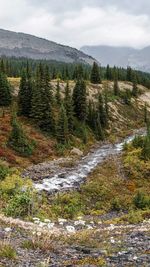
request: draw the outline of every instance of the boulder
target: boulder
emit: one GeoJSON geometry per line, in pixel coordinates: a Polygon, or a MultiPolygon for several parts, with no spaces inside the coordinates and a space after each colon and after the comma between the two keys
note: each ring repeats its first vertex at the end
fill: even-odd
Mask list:
{"type": "Polygon", "coordinates": [[[71,153],[72,155],[83,156],[83,152],[77,148],[74,147],[71,151],[71,153]]]}

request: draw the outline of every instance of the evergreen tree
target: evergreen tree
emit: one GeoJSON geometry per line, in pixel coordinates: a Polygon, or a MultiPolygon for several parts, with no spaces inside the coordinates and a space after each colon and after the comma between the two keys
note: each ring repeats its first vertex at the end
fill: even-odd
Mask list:
{"type": "Polygon", "coordinates": [[[12,124],[12,130],[9,137],[8,142],[8,146],[9,146],[17,152],[24,156],[30,156],[32,154],[35,147],[35,142],[32,141],[34,140],[29,140],[29,139],[24,132],[22,127],[18,121],[17,120],[16,116],[13,116],[11,124],[12,124]]]}
{"type": "Polygon", "coordinates": [[[138,91],[137,82],[137,78],[135,73],[134,72],[133,78],[133,82],[132,95],[135,97],[139,96],[138,95],[138,91]]]}
{"type": "Polygon", "coordinates": [[[114,77],[114,95],[117,96],[120,94],[120,91],[118,83],[118,77],[116,72],[115,70],[114,77]]]}
{"type": "Polygon", "coordinates": [[[108,126],[107,125],[107,118],[106,109],[104,105],[103,97],[101,93],[99,93],[98,106],[98,112],[101,126],[104,127],[108,126]]]}
{"type": "Polygon", "coordinates": [[[77,80],[73,93],[73,97],[74,113],[75,115],[80,121],[85,122],[86,120],[87,114],[87,110],[86,93],[86,85],[84,80],[77,80]]]}
{"type": "Polygon", "coordinates": [[[98,140],[102,140],[103,141],[105,137],[104,138],[104,133],[102,127],[100,117],[98,113],[96,123],[96,135],[98,140]]]}
{"type": "Polygon", "coordinates": [[[61,105],[61,101],[60,88],[60,84],[58,79],[57,83],[56,92],[56,97],[55,95],[56,99],[56,102],[59,107],[61,105]]]}
{"type": "Polygon", "coordinates": [[[128,66],[127,69],[126,76],[126,80],[131,82],[132,80],[133,73],[132,72],[132,68],[128,66]]]}
{"type": "Polygon", "coordinates": [[[68,119],[66,113],[66,111],[63,104],[62,103],[61,108],[59,115],[57,126],[57,139],[59,143],[63,144],[67,144],[68,140],[68,119]]]}
{"type": "Polygon", "coordinates": [[[37,69],[36,76],[35,87],[33,91],[32,102],[31,116],[36,122],[41,129],[49,133],[50,134],[54,134],[55,132],[55,124],[53,110],[53,102],[49,77],[47,67],[45,70],[41,63],[37,69]]]}
{"type": "Polygon", "coordinates": [[[96,84],[102,83],[101,82],[100,73],[100,70],[98,65],[95,61],[93,64],[93,66],[91,72],[91,83],[96,84]]]}
{"type": "Polygon", "coordinates": [[[31,79],[31,76],[28,64],[27,65],[26,70],[24,70],[21,77],[19,93],[18,94],[18,114],[26,117],[30,117],[31,111],[31,102],[32,98],[33,86],[31,79]]]}
{"type": "Polygon", "coordinates": [[[147,107],[147,103],[145,101],[144,110],[144,121],[146,124],[146,126],[149,122],[148,121],[148,114],[147,107]]]}
{"type": "Polygon", "coordinates": [[[7,82],[7,77],[4,75],[6,74],[0,73],[0,105],[1,107],[5,107],[10,105],[12,100],[12,92],[11,87],[8,81],[7,82]]]}
{"type": "Polygon", "coordinates": [[[131,91],[128,89],[126,89],[124,95],[123,94],[124,103],[128,105],[132,104],[131,103],[131,91]]]}
{"type": "Polygon", "coordinates": [[[71,95],[71,92],[69,86],[69,84],[68,81],[65,89],[65,94],[64,103],[66,111],[66,113],[68,120],[68,127],[70,134],[73,130],[74,123],[73,110],[73,103],[71,95]]]}
{"type": "Polygon", "coordinates": [[[111,80],[112,78],[111,69],[109,65],[107,65],[106,70],[106,78],[107,80],[111,80]]]}

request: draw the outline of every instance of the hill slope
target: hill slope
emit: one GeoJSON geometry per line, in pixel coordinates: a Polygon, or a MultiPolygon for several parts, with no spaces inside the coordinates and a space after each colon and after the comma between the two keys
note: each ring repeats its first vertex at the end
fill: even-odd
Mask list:
{"type": "Polygon", "coordinates": [[[110,66],[114,66],[114,65],[122,67],[125,67],[130,66],[135,69],[143,71],[150,72],[150,46],[147,47],[140,50],[135,49],[130,47],[119,47],[107,46],[103,46],[99,45],[101,46],[85,46],[81,48],[81,52],[82,51],[94,57],[99,61],[100,61],[103,66],[105,66],[110,63],[110,66]]]}
{"type": "Polygon", "coordinates": [[[27,34],[22,33],[18,33],[1,29],[0,30],[0,55],[4,55],[8,57],[23,57],[35,59],[39,59],[54,60],[69,63],[77,62],[80,63],[85,63],[92,64],[94,60],[93,58],[74,48],[58,44],[54,42],[50,41],[27,34]]]}

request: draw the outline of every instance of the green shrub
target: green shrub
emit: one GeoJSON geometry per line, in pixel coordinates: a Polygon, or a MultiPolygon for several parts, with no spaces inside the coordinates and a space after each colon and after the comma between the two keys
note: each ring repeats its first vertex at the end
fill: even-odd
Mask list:
{"type": "Polygon", "coordinates": [[[4,180],[6,176],[10,173],[10,170],[7,166],[0,164],[0,181],[4,180]]]}
{"type": "Polygon", "coordinates": [[[137,192],[137,193],[134,198],[133,201],[134,204],[136,208],[141,209],[143,209],[149,207],[150,209],[150,197],[147,196],[141,192],[137,192]]]}
{"type": "Polygon", "coordinates": [[[35,148],[36,144],[34,140],[30,140],[26,135],[24,132],[22,127],[17,120],[15,116],[12,120],[12,130],[8,140],[8,145],[17,152],[24,156],[28,156],[32,155],[35,148]]]}
{"type": "Polygon", "coordinates": [[[133,141],[132,142],[133,147],[138,148],[142,148],[144,143],[144,138],[141,136],[136,135],[133,141]]]}
{"type": "Polygon", "coordinates": [[[30,215],[31,211],[31,205],[32,197],[30,192],[28,191],[24,192],[20,192],[12,197],[9,202],[5,210],[5,213],[7,216],[18,217],[22,216],[21,217],[25,216],[30,215]]]}
{"type": "Polygon", "coordinates": [[[0,257],[2,258],[15,259],[17,255],[16,251],[8,242],[8,244],[1,241],[0,244],[0,257]]]}

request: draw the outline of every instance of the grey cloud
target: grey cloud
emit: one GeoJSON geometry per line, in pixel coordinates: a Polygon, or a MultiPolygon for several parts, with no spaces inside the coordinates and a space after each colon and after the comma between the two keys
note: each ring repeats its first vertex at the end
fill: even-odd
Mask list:
{"type": "Polygon", "coordinates": [[[150,1],[146,0],[68,0],[12,0],[14,1],[6,0],[0,0],[1,9],[0,10],[0,22],[1,28],[24,32],[32,34],[65,44],[77,47],[90,44],[95,45],[101,44],[130,46],[139,47],[150,45],[150,1]]]}

